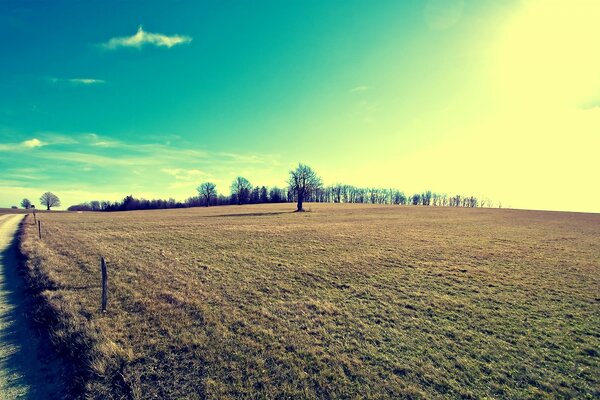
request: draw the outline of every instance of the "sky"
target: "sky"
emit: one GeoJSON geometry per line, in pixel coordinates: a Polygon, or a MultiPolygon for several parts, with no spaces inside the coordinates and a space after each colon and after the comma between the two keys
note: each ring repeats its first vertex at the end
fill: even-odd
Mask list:
{"type": "Polygon", "coordinates": [[[231,181],[241,174],[254,185],[283,186],[290,170],[301,161],[313,167],[326,184],[343,183],[359,186],[397,188],[409,194],[426,190],[486,198],[503,207],[600,212],[599,158],[600,142],[600,2],[595,0],[537,0],[277,1],[88,1],[6,1],[0,2],[0,208],[19,204],[25,196],[37,204],[42,193],[50,190],[61,198],[63,207],[91,200],[118,200],[131,193],[137,197],[187,199],[202,181],[216,182],[219,193],[228,194],[231,181]]]}

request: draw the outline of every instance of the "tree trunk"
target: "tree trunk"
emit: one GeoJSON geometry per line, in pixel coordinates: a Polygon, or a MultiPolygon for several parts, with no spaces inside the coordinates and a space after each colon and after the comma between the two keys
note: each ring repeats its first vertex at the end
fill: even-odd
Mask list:
{"type": "Polygon", "coordinates": [[[47,205],[47,211],[50,211],[50,207],[51,206],[47,205]]]}
{"type": "Polygon", "coordinates": [[[303,207],[303,194],[299,193],[298,195],[297,210],[297,211],[301,211],[303,210],[302,205],[303,207]]]}

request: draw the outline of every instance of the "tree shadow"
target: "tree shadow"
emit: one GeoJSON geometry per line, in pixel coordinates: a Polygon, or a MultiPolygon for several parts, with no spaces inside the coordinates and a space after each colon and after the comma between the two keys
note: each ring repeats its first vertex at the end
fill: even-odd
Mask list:
{"type": "Polygon", "coordinates": [[[0,398],[39,399],[55,399],[64,398],[64,386],[61,379],[64,369],[46,337],[36,332],[27,316],[28,306],[31,305],[26,294],[26,289],[24,279],[19,273],[19,260],[17,246],[17,241],[14,236],[18,231],[18,224],[15,229],[11,224],[6,222],[0,226],[0,398]]]}

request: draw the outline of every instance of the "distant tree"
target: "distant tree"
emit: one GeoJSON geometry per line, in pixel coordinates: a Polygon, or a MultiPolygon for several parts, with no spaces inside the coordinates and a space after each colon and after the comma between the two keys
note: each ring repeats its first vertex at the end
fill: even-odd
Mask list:
{"type": "Polygon", "coordinates": [[[18,207],[13,205],[12,207],[11,205],[11,209],[18,209],[18,207]]]}
{"type": "Polygon", "coordinates": [[[392,193],[392,200],[393,204],[398,205],[402,204],[406,204],[406,197],[403,192],[396,190],[395,189],[392,193]]]}
{"type": "Polygon", "coordinates": [[[26,198],[24,198],[21,202],[21,206],[26,209],[27,209],[31,208],[31,204],[32,205],[30,200],[26,198]]]}
{"type": "Polygon", "coordinates": [[[470,196],[468,200],[468,207],[475,208],[473,207],[477,207],[478,203],[478,199],[473,196],[470,196]]]}
{"type": "Polygon", "coordinates": [[[267,187],[263,186],[260,188],[260,192],[259,199],[260,203],[267,203],[268,201],[268,192],[267,187]]]}
{"type": "Polygon", "coordinates": [[[441,197],[441,200],[442,206],[447,206],[449,205],[449,201],[448,196],[447,194],[443,194],[441,197]]]}
{"type": "Polygon", "coordinates": [[[283,193],[282,189],[281,189],[277,187],[272,187],[269,193],[269,201],[272,203],[279,203],[284,201],[285,197],[283,193]]]}
{"type": "Polygon", "coordinates": [[[139,207],[138,201],[132,196],[134,195],[128,195],[123,199],[122,203],[118,206],[119,210],[123,211],[132,210],[138,209],[139,207]]]}
{"type": "Polygon", "coordinates": [[[421,196],[421,201],[422,205],[426,205],[427,206],[431,205],[432,193],[431,191],[425,191],[421,196]]]}
{"type": "Polygon", "coordinates": [[[239,205],[247,203],[250,193],[251,189],[252,191],[252,186],[248,180],[243,177],[239,176],[231,183],[231,189],[232,201],[237,203],[239,205]]]}
{"type": "Polygon", "coordinates": [[[217,205],[223,205],[230,204],[230,197],[224,196],[226,195],[219,194],[217,198],[217,205]]]}
{"type": "Polygon", "coordinates": [[[322,182],[316,173],[308,166],[300,163],[296,169],[291,171],[288,181],[290,191],[296,196],[297,202],[297,211],[303,211],[303,201],[314,191],[322,186],[322,182]]]}
{"type": "Polygon", "coordinates": [[[56,195],[50,192],[45,192],[40,198],[40,200],[41,204],[47,207],[47,210],[49,210],[53,207],[57,207],[61,205],[60,200],[56,195]]]}
{"type": "Polygon", "coordinates": [[[200,196],[205,199],[207,208],[210,204],[211,200],[217,197],[216,184],[215,184],[211,182],[205,182],[198,186],[197,190],[200,196]]]}
{"type": "Polygon", "coordinates": [[[91,211],[100,211],[101,209],[101,205],[99,201],[91,201],[90,204],[91,211]]]}
{"type": "Polygon", "coordinates": [[[414,194],[412,197],[412,204],[415,205],[419,205],[421,201],[421,195],[419,194],[414,194]]]}
{"type": "Polygon", "coordinates": [[[200,196],[194,196],[189,198],[184,202],[186,206],[187,207],[196,207],[201,205],[200,196]]]}
{"type": "Polygon", "coordinates": [[[250,201],[252,204],[256,204],[260,202],[260,189],[257,185],[252,191],[250,195],[250,201]]]}
{"type": "Polygon", "coordinates": [[[461,196],[457,194],[457,195],[450,197],[449,201],[449,205],[453,207],[460,207],[462,203],[462,198],[461,196]]]}
{"type": "Polygon", "coordinates": [[[378,191],[376,188],[370,188],[368,189],[367,190],[368,202],[372,204],[376,204],[378,191]]]}
{"type": "Polygon", "coordinates": [[[334,202],[335,203],[340,203],[341,201],[342,189],[342,185],[340,184],[336,184],[332,187],[332,191],[334,202]]]}
{"type": "Polygon", "coordinates": [[[87,203],[82,203],[84,204],[79,204],[70,206],[67,210],[70,211],[92,211],[92,210],[91,206],[87,203]]]}

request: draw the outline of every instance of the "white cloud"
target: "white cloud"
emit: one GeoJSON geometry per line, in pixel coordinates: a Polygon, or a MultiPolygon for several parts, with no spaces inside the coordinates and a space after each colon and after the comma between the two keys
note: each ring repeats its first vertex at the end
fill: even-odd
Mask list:
{"type": "Polygon", "coordinates": [[[113,50],[122,47],[129,47],[140,48],[145,45],[149,44],[160,47],[165,47],[170,48],[176,45],[188,43],[192,41],[192,38],[188,36],[176,35],[169,36],[165,34],[145,32],[141,25],[135,35],[129,36],[112,38],[107,42],[101,45],[105,48],[113,50]]]}
{"type": "Polygon", "coordinates": [[[31,149],[41,147],[47,145],[47,143],[43,142],[36,138],[28,140],[18,143],[14,143],[0,144],[0,151],[17,151],[25,149],[31,149]]]}
{"type": "Polygon", "coordinates": [[[32,138],[34,139],[27,140],[22,142],[21,144],[23,147],[30,148],[42,147],[43,146],[47,144],[43,142],[36,138],[32,138]]]}

